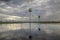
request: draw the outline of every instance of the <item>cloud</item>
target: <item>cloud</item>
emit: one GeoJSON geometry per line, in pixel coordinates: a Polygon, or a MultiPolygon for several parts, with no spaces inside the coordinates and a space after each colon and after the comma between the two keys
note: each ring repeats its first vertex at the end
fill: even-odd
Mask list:
{"type": "Polygon", "coordinates": [[[0,0],[0,1],[9,2],[11,0],[0,0]]]}
{"type": "MultiPolygon", "coordinates": [[[[56,14],[59,14],[60,12],[59,13],[60,9],[59,10],[60,6],[60,1],[58,0],[31,0],[33,1],[29,0],[11,0],[9,3],[3,2],[0,3],[0,13],[9,15],[18,16],[25,17],[29,17],[29,14],[28,9],[31,8],[32,8],[32,15],[37,16],[40,15],[41,17],[40,21],[41,20],[51,20],[49,19],[53,20],[53,18],[50,18],[51,15],[52,17],[55,13],[56,16],[57,18],[58,16],[56,14]]],[[[34,16],[32,16],[32,17],[33,17],[34,16]]],[[[56,19],[54,19],[54,20],[55,20],[56,19]]],[[[58,18],[58,20],[59,20],[59,19],[58,18]]]]}

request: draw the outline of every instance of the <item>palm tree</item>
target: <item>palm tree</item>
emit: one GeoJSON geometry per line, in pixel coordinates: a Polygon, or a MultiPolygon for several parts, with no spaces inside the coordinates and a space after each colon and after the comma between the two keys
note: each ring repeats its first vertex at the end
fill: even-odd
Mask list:
{"type": "MultiPolygon", "coordinates": [[[[29,39],[31,40],[32,39],[31,30],[31,23],[29,24],[30,26],[30,32],[29,39]]],[[[29,8],[30,18],[29,20],[31,21],[31,14],[32,10],[33,9],[29,8]]]]}

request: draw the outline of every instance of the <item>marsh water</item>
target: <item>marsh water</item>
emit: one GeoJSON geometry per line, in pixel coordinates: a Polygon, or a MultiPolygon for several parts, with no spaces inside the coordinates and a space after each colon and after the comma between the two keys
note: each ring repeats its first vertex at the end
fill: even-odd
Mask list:
{"type": "Polygon", "coordinates": [[[60,24],[41,24],[35,23],[31,23],[31,30],[30,29],[30,24],[28,23],[15,23],[13,24],[0,24],[0,40],[29,40],[29,35],[31,34],[32,38],[32,40],[60,40],[60,24]],[[37,29],[40,28],[40,31],[37,29]],[[31,33],[29,32],[31,31],[31,33]]]}

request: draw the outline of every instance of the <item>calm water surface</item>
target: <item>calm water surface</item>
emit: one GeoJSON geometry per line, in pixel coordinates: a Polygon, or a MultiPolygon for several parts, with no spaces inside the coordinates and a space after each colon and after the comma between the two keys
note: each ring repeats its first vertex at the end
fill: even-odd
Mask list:
{"type": "MultiPolygon", "coordinates": [[[[30,27],[29,23],[17,23],[19,24],[13,23],[15,24],[0,24],[0,39],[6,40],[4,39],[9,40],[7,39],[12,40],[12,39],[19,40],[29,40],[29,38],[28,38],[30,34],[30,27]]],[[[60,40],[60,24],[41,24],[35,23],[31,23],[31,30],[32,40],[60,40]],[[40,28],[40,31],[37,29],[40,28]]]]}

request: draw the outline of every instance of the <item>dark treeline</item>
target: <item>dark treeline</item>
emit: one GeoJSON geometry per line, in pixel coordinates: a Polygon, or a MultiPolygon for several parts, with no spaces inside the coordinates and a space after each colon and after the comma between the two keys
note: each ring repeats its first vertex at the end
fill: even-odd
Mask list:
{"type": "Polygon", "coordinates": [[[39,23],[46,24],[44,23],[49,24],[51,23],[52,24],[60,23],[60,21],[11,21],[9,22],[0,22],[0,23],[4,23],[2,24],[7,23],[39,23]]]}

